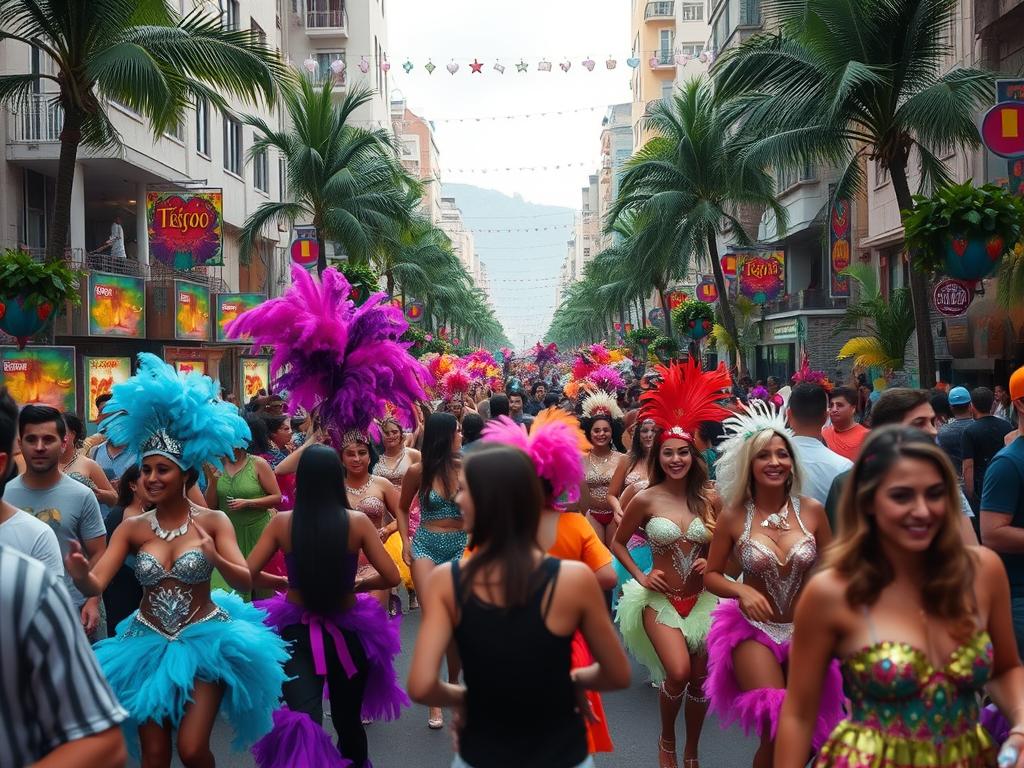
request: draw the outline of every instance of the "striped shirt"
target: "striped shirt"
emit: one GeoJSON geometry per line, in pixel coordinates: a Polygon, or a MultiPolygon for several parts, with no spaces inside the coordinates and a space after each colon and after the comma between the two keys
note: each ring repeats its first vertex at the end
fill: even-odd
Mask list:
{"type": "Polygon", "coordinates": [[[106,731],[126,718],[127,713],[118,703],[101,672],[61,578],[50,573],[39,561],[0,544],[0,766],[19,768],[37,761],[62,744],[106,731]]]}

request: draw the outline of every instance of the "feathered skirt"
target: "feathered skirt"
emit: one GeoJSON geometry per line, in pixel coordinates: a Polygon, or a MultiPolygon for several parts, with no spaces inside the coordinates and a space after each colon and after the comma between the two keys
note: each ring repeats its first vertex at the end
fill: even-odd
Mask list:
{"type": "MultiPolygon", "coordinates": [[[[746,618],[736,600],[722,600],[712,614],[711,627],[707,637],[708,655],[708,675],[705,685],[705,694],[709,699],[709,710],[716,715],[722,728],[726,728],[738,721],[747,734],[775,738],[779,716],[785,695],[785,688],[765,688],[742,690],[737,680],[733,658],[733,650],[742,643],[749,640],[756,641],[770,650],[780,665],[786,665],[789,659],[790,639],[775,639],[746,618]]],[[[844,697],[839,663],[833,659],[825,678],[818,715],[813,734],[813,749],[820,749],[843,716],[844,697]]]]}
{"type": "Polygon", "coordinates": [[[129,712],[129,717],[122,724],[131,754],[139,758],[138,727],[148,721],[167,722],[177,728],[192,697],[195,680],[219,683],[225,687],[219,711],[230,723],[234,731],[233,748],[241,752],[270,730],[285,679],[283,664],[288,658],[287,644],[264,624],[265,613],[234,594],[217,590],[210,597],[220,610],[212,618],[188,625],[172,641],[136,620],[137,611],[118,624],[116,636],[97,643],[94,648],[98,661],[116,697],[129,712]]]}
{"type": "MultiPolygon", "coordinates": [[[[653,566],[653,555],[649,544],[646,539],[635,533],[630,539],[627,545],[630,554],[638,568],[646,575],[653,566]]],[[[634,577],[619,560],[613,557],[613,566],[617,576],[617,588],[613,597],[613,608],[617,606],[619,596],[624,585],[634,577]]]]}
{"type": "Polygon", "coordinates": [[[659,683],[665,680],[665,670],[646,631],[643,621],[645,608],[653,608],[658,623],[677,629],[684,635],[690,654],[703,654],[711,620],[711,613],[718,599],[707,591],[700,592],[685,616],[663,593],[647,589],[632,579],[625,584],[617,606],[616,617],[627,650],[648,669],[653,681],[659,683]]]}

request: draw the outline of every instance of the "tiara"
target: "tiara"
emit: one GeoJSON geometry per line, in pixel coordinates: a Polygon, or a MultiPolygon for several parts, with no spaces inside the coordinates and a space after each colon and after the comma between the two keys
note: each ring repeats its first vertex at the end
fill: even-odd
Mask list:
{"type": "Polygon", "coordinates": [[[354,430],[349,430],[344,433],[341,440],[341,448],[344,449],[344,448],[354,444],[359,444],[370,445],[370,440],[369,435],[364,431],[352,429],[354,430]]]}
{"type": "Polygon", "coordinates": [[[181,442],[171,437],[165,429],[161,428],[149,436],[143,443],[140,450],[140,456],[144,458],[151,455],[160,455],[170,459],[182,467],[183,446],[181,442]]]}
{"type": "Polygon", "coordinates": [[[586,397],[582,403],[581,410],[584,417],[593,419],[598,416],[603,416],[613,420],[617,420],[623,418],[623,413],[612,396],[602,391],[598,391],[586,397]]]}

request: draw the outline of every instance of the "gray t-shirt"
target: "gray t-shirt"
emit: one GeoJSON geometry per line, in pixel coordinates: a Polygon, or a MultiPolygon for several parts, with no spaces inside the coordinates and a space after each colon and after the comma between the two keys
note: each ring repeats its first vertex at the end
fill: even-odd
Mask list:
{"type": "MultiPolygon", "coordinates": [[[[85,542],[97,538],[105,538],[106,532],[98,502],[93,492],[85,486],[61,473],[60,480],[53,486],[46,490],[29,489],[24,484],[21,476],[8,483],[3,497],[4,501],[32,515],[49,526],[57,536],[62,557],[68,555],[70,540],[77,540],[84,548],[85,542]]],[[[86,599],[75,587],[72,579],[65,572],[64,577],[65,584],[75,606],[80,607],[86,599]]]]}
{"type": "Polygon", "coordinates": [[[42,562],[53,575],[63,580],[64,568],[57,536],[49,526],[22,510],[17,509],[12,517],[0,524],[0,545],[8,546],[42,562]]]}

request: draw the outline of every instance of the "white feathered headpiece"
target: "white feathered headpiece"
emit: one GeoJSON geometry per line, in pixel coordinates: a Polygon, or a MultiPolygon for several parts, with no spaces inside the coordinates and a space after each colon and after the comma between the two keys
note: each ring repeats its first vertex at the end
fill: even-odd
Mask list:
{"type": "Polygon", "coordinates": [[[601,390],[587,396],[582,402],[581,409],[582,415],[586,418],[591,419],[599,415],[603,415],[614,420],[618,420],[623,418],[623,413],[613,396],[601,390]]]}
{"type": "Polygon", "coordinates": [[[716,483],[720,494],[727,505],[736,503],[739,490],[747,485],[752,457],[748,448],[755,437],[765,432],[772,432],[784,437],[791,446],[795,435],[787,425],[784,411],[772,404],[752,399],[744,408],[745,412],[733,414],[722,422],[729,436],[719,445],[720,457],[716,464],[716,483]]]}

